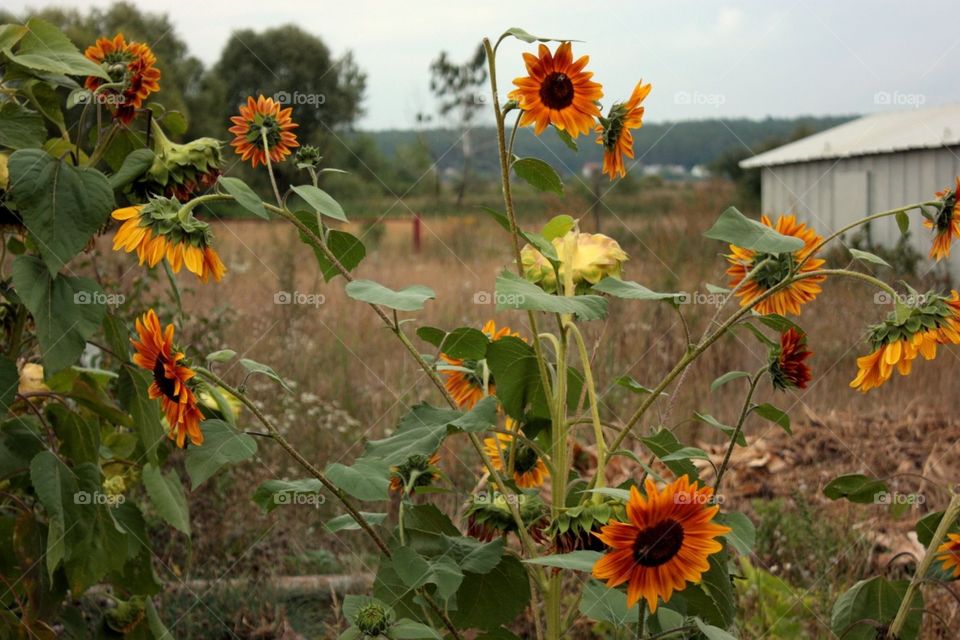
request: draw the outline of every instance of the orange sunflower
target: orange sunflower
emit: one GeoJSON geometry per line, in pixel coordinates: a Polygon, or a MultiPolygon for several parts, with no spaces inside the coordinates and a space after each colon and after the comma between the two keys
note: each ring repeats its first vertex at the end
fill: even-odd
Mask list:
{"type": "MultiPolygon", "coordinates": [[[[122,33],[118,33],[113,39],[103,38],[98,39],[95,44],[87,48],[84,55],[90,60],[101,65],[111,78],[110,84],[123,84],[121,89],[107,89],[97,93],[98,99],[110,105],[117,119],[126,124],[132,121],[136,112],[150,94],[159,91],[160,70],[154,67],[156,59],[150,48],[145,43],[133,42],[127,43],[122,33]]],[[[88,76],[84,87],[91,91],[95,91],[106,82],[103,78],[88,76]]]]}
{"type": "Polygon", "coordinates": [[[911,373],[913,362],[920,355],[926,360],[935,359],[938,344],[960,344],[960,295],[955,291],[948,297],[927,294],[922,297],[923,305],[909,309],[910,313],[899,317],[893,312],[881,323],[871,328],[869,340],[873,346],[873,352],[857,359],[858,373],[850,383],[850,387],[865,392],[883,385],[892,375],[894,370],[905,376],[911,373]]]}
{"type": "Polygon", "coordinates": [[[612,588],[627,582],[627,603],[630,608],[643,597],[652,613],[656,611],[659,597],[667,603],[673,592],[683,590],[688,582],[698,583],[703,573],[709,570],[708,557],[722,550],[724,545],[714,538],[729,533],[732,529],[712,522],[720,508],[713,503],[713,489],[690,482],[685,474],[659,492],[652,478],[645,481],[645,496],[632,486],[626,508],[627,522],[612,520],[595,535],[611,549],[595,563],[592,574],[594,578],[607,581],[607,586],[612,588]]]}
{"type": "Polygon", "coordinates": [[[602,145],[604,150],[603,172],[609,176],[612,181],[616,176],[623,177],[626,173],[623,157],[634,158],[632,129],[641,128],[645,108],[641,104],[651,90],[651,85],[639,81],[636,86],[629,100],[625,103],[614,104],[606,118],[600,117],[600,123],[595,130],[599,135],[595,142],[602,145]]]}
{"type": "Polygon", "coordinates": [[[160,399],[169,425],[169,437],[181,448],[185,446],[185,440],[188,435],[192,445],[202,445],[204,437],[199,427],[203,417],[188,383],[196,374],[193,370],[181,363],[185,355],[173,347],[174,327],[171,323],[162,330],[157,314],[151,309],[135,321],[135,327],[140,340],[131,340],[136,352],[132,359],[135,364],[152,373],[153,381],[148,391],[150,399],[160,399]]]}
{"type": "MultiPolygon", "coordinates": [[[[731,264],[726,272],[730,277],[730,285],[735,288],[742,307],[748,306],[764,293],[784,280],[793,268],[810,255],[822,241],[822,237],[806,225],[798,222],[793,214],[779,217],[775,227],[767,216],[762,216],[761,221],[765,226],[773,228],[781,234],[798,238],[804,241],[805,246],[792,254],[767,254],[730,244],[731,253],[726,257],[731,264]],[[765,265],[747,282],[743,282],[744,278],[760,263],[765,261],[765,265]]],[[[799,280],[780,290],[758,303],[754,308],[760,314],[800,315],[802,305],[813,300],[822,290],[819,284],[825,280],[825,276],[817,276],[799,280]]],[[[821,267],[826,261],[816,258],[809,258],[795,275],[808,273],[821,267]]]]}
{"type": "Polygon", "coordinates": [[[806,335],[792,327],[780,335],[780,349],[773,354],[769,369],[774,388],[784,390],[793,387],[805,389],[812,376],[809,365],[805,361],[812,355],[812,351],[808,350],[806,344],[806,335]]]}
{"type": "MultiPolygon", "coordinates": [[[[526,489],[541,486],[545,479],[549,477],[549,472],[536,450],[522,439],[517,441],[514,456],[514,472],[513,477],[518,487],[526,489]]],[[[510,448],[515,436],[497,432],[494,438],[484,438],[484,451],[490,459],[493,467],[499,472],[506,469],[510,448]]],[[[517,426],[515,422],[507,418],[507,430],[516,432],[517,426]]]]}
{"type": "Polygon", "coordinates": [[[939,546],[937,558],[941,563],[944,571],[951,574],[954,579],[960,577],[960,534],[952,533],[947,533],[948,540],[939,546]]]}
{"type": "MultiPolygon", "coordinates": [[[[485,396],[494,394],[495,390],[492,377],[489,373],[485,361],[467,361],[457,358],[453,358],[441,353],[440,358],[446,365],[453,368],[445,369],[441,368],[440,372],[446,377],[445,386],[448,391],[460,408],[470,409],[485,396]]],[[[518,333],[512,331],[507,327],[497,328],[495,322],[491,319],[483,326],[482,331],[490,340],[495,341],[507,336],[520,337],[518,333]]]]}
{"type": "Polygon", "coordinates": [[[597,102],[603,95],[601,84],[591,81],[593,74],[583,70],[589,61],[589,56],[584,56],[573,62],[571,42],[563,42],[553,54],[546,45],[540,44],[537,56],[529,53],[523,54],[528,75],[513,80],[517,88],[509,93],[509,98],[517,101],[523,112],[519,123],[522,127],[534,123],[537,136],[550,124],[574,137],[589,133],[594,127],[600,112],[597,102]]]}
{"type": "Polygon", "coordinates": [[[952,243],[956,238],[960,238],[960,216],[957,211],[957,195],[960,190],[960,175],[956,179],[956,186],[955,190],[946,189],[936,193],[936,197],[943,199],[943,205],[937,216],[932,220],[926,219],[923,224],[926,228],[936,230],[929,257],[939,261],[949,256],[952,243]]]}
{"type": "Polygon", "coordinates": [[[114,211],[112,217],[123,222],[113,238],[113,251],[136,252],[141,265],[145,263],[152,268],[165,258],[174,272],[178,273],[184,266],[206,284],[211,277],[219,283],[227,269],[212,245],[212,235],[207,224],[191,217],[187,222],[180,221],[176,214],[181,205],[174,199],[154,198],[148,204],[125,207],[114,211]]]}
{"type": "Polygon", "coordinates": [[[292,149],[299,146],[296,134],[291,130],[300,126],[291,120],[292,108],[282,109],[280,104],[261,95],[256,98],[248,97],[247,104],[239,106],[239,115],[229,118],[235,124],[227,130],[236,136],[230,143],[245,162],[249,160],[254,168],[259,164],[266,164],[267,160],[263,137],[265,133],[270,160],[274,163],[279,163],[292,153],[292,149]]]}

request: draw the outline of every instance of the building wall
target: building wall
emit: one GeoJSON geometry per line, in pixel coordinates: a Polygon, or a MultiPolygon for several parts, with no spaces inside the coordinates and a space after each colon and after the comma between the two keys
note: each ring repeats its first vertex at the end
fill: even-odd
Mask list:
{"type": "MultiPolygon", "coordinates": [[[[761,208],[765,214],[796,213],[800,219],[813,225],[822,234],[829,233],[865,215],[932,198],[935,192],[955,184],[955,177],[960,175],[960,147],[953,147],[856,157],[836,160],[822,160],[763,168],[761,179],[761,208]]],[[[872,224],[870,232],[872,242],[886,246],[894,246],[901,236],[895,221],[891,218],[872,224]]],[[[931,239],[930,232],[923,227],[919,212],[912,212],[910,230],[911,244],[924,255],[928,253],[931,239]]],[[[960,245],[951,258],[950,270],[955,278],[960,278],[960,245]]]]}

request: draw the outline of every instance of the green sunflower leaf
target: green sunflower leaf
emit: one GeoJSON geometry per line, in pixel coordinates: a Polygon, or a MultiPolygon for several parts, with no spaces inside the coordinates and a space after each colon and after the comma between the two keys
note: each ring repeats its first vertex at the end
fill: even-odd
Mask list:
{"type": "Polygon", "coordinates": [[[564,190],[562,181],[556,171],[546,161],[531,157],[514,159],[512,167],[517,176],[538,190],[544,192],[552,192],[562,196],[564,190]]]}
{"type": "Polygon", "coordinates": [[[803,240],[781,234],[775,230],[745,216],[734,207],[730,207],[723,212],[715,223],[704,235],[708,238],[725,242],[747,249],[762,253],[775,254],[790,253],[800,250],[805,246],[803,240]]]}
{"type": "Polygon", "coordinates": [[[359,301],[382,306],[400,311],[415,311],[422,310],[426,301],[431,299],[435,299],[436,295],[434,291],[428,287],[420,285],[413,285],[400,290],[393,290],[373,281],[367,280],[355,280],[347,284],[345,289],[348,296],[359,301]]]}

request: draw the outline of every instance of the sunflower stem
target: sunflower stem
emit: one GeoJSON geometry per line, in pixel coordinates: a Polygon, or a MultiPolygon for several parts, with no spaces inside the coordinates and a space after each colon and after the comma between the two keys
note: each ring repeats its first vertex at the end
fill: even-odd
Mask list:
{"type": "MultiPolygon", "coordinates": [[[[588,399],[590,404],[591,417],[597,449],[597,463],[595,488],[603,488],[605,484],[605,468],[607,453],[602,424],[600,416],[596,389],[591,367],[590,360],[586,344],[581,332],[573,322],[568,324],[568,328],[573,335],[578,347],[580,359],[583,367],[584,381],[587,388],[588,399]]],[[[602,501],[601,495],[596,493],[592,495],[596,503],[602,501]]]]}
{"type": "Polygon", "coordinates": [[[932,537],[925,554],[908,586],[897,613],[887,632],[886,637],[890,640],[897,640],[900,636],[903,627],[912,608],[912,603],[914,595],[926,576],[938,553],[938,547],[942,545],[949,529],[960,516],[960,493],[954,493],[932,537]]]}
{"type": "MultiPolygon", "coordinates": [[[[295,460],[339,500],[351,517],[371,539],[385,557],[392,558],[392,552],[386,543],[352,504],[344,492],[329,480],[323,472],[308,460],[294,447],[289,443],[279,430],[246,395],[209,370],[202,368],[196,368],[197,373],[225,390],[239,399],[258,419],[267,429],[273,439],[295,460]]],[[[462,636],[447,614],[425,590],[417,589],[418,593],[451,634],[456,640],[462,640],[462,636]]]]}
{"type": "Polygon", "coordinates": [[[283,207],[283,201],[280,195],[272,164],[266,129],[261,126],[261,135],[264,151],[265,163],[267,167],[273,191],[279,207],[283,207]]]}
{"type": "Polygon", "coordinates": [[[761,378],[767,367],[763,367],[757,371],[751,379],[750,384],[733,433],[730,442],[720,466],[717,470],[716,479],[714,486],[714,494],[718,496],[720,489],[721,483],[726,470],[743,428],[743,426],[750,410],[750,406],[754,393],[761,378]]]}

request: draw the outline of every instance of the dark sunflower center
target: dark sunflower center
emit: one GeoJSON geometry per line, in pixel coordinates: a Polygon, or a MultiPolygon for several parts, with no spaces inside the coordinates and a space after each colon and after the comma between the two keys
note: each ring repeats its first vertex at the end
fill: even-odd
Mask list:
{"type": "Polygon", "coordinates": [[[782,254],[778,255],[758,253],[750,266],[751,271],[759,264],[766,261],[752,279],[764,289],[770,289],[787,278],[794,263],[794,259],[792,254],[782,254]]]}
{"type": "Polygon", "coordinates": [[[535,450],[527,444],[523,442],[518,442],[516,449],[514,463],[516,472],[522,474],[532,470],[536,465],[538,460],[538,456],[535,450]]]}
{"type": "Polygon", "coordinates": [[[263,141],[263,132],[265,132],[268,146],[272,149],[280,143],[281,139],[281,133],[280,124],[273,115],[267,115],[250,123],[250,128],[247,136],[247,140],[255,144],[262,145],[263,141]]]}
{"type": "Polygon", "coordinates": [[[554,72],[547,76],[541,85],[539,92],[540,99],[549,109],[560,110],[566,108],[573,102],[574,96],[574,87],[572,82],[566,74],[558,72],[554,72]]]}
{"type": "Polygon", "coordinates": [[[946,201],[943,209],[936,218],[936,227],[938,232],[943,232],[950,228],[952,223],[952,217],[954,212],[954,208],[956,201],[954,197],[946,201]]]}
{"type": "Polygon", "coordinates": [[[169,399],[173,401],[178,401],[178,396],[175,385],[174,380],[167,378],[165,370],[165,361],[162,357],[158,356],[153,371],[153,379],[160,391],[169,399]]]}
{"type": "Polygon", "coordinates": [[[637,563],[646,567],[654,567],[659,566],[669,561],[678,553],[682,546],[684,538],[684,533],[682,525],[674,520],[668,519],[658,524],[643,530],[639,533],[634,544],[634,558],[637,563]]]}

